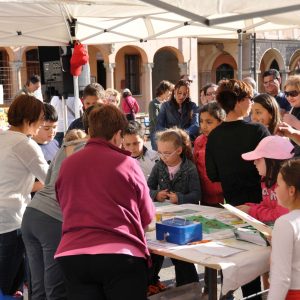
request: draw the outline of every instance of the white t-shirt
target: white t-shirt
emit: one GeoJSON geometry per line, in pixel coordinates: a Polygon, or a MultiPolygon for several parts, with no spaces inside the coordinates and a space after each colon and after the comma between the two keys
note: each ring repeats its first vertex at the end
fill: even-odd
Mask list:
{"type": "Polygon", "coordinates": [[[288,290],[300,290],[300,210],[294,210],[289,213],[280,217],[276,220],[272,234],[271,270],[270,275],[270,288],[267,300],[285,300],[288,290]]]}
{"type": "Polygon", "coordinates": [[[23,214],[27,204],[30,199],[30,193],[32,189],[35,177],[44,183],[48,169],[48,165],[40,148],[35,141],[29,138],[24,134],[8,130],[0,133],[0,147],[1,151],[0,160],[0,234],[13,231],[20,228],[23,214]]]}
{"type": "MultiPolygon", "coordinates": [[[[50,103],[56,110],[58,115],[57,132],[64,132],[64,124],[63,111],[63,107],[62,100],[57,96],[53,96],[50,103]]],[[[69,97],[66,99],[67,111],[67,119],[66,130],[75,119],[75,112],[76,108],[75,105],[76,105],[74,97],[69,97]]],[[[81,110],[82,106],[82,104],[79,100],[78,106],[79,104],[79,110],[81,110]]]]}

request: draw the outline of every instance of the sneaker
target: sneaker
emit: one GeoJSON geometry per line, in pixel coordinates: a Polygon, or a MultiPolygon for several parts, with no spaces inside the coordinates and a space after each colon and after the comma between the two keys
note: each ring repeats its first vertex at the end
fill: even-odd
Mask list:
{"type": "Polygon", "coordinates": [[[159,281],[154,285],[158,287],[160,291],[165,291],[167,289],[166,285],[165,285],[161,282],[159,281]]]}
{"type": "Polygon", "coordinates": [[[164,284],[159,281],[157,283],[152,285],[148,285],[148,290],[147,295],[149,296],[154,295],[166,290],[167,288],[164,284]]]}
{"type": "Polygon", "coordinates": [[[13,298],[23,298],[23,293],[20,291],[16,291],[13,296],[13,298]]]}

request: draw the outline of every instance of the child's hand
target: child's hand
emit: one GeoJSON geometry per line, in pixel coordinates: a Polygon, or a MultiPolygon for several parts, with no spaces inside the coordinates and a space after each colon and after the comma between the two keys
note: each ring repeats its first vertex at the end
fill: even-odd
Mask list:
{"type": "Polygon", "coordinates": [[[250,207],[251,206],[245,205],[240,205],[235,207],[246,213],[249,213],[250,207]]]}
{"type": "Polygon", "coordinates": [[[164,202],[167,197],[168,199],[168,190],[166,189],[164,190],[162,190],[158,192],[155,199],[160,202],[164,202]]]}
{"type": "Polygon", "coordinates": [[[172,192],[170,192],[169,194],[168,192],[168,197],[171,203],[176,204],[178,204],[178,198],[176,193],[172,192]]]}

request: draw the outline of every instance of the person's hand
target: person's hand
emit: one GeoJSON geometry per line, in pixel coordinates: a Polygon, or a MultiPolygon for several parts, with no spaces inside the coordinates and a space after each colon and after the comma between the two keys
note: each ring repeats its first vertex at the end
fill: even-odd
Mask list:
{"type": "Polygon", "coordinates": [[[281,122],[277,127],[275,131],[275,134],[282,136],[285,136],[290,138],[295,131],[295,129],[291,126],[288,124],[284,122],[281,122]]]}
{"type": "Polygon", "coordinates": [[[168,199],[168,189],[164,189],[166,190],[162,190],[158,192],[155,199],[160,202],[164,202],[167,197],[168,199]]]}
{"type": "Polygon", "coordinates": [[[250,209],[250,206],[246,205],[240,205],[235,207],[242,211],[246,213],[249,213],[250,209]]]}
{"type": "Polygon", "coordinates": [[[283,121],[289,125],[293,127],[295,127],[295,124],[298,120],[294,115],[286,113],[286,114],[283,115],[283,121]]]}
{"type": "Polygon", "coordinates": [[[172,192],[170,192],[169,194],[168,192],[168,197],[171,203],[176,204],[178,204],[178,197],[176,193],[172,192]]]}

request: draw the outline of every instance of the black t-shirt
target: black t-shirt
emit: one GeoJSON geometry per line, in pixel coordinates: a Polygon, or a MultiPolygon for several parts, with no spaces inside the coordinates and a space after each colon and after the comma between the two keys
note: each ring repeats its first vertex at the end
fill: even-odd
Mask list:
{"type": "MultiPolygon", "coordinates": [[[[300,119],[300,107],[293,107],[293,108],[291,112],[292,115],[295,116],[299,121],[300,119]]],[[[292,140],[292,142],[294,146],[294,153],[296,157],[300,157],[300,146],[294,142],[292,140]]]]}
{"type": "Polygon", "coordinates": [[[253,151],[261,140],[265,137],[270,135],[268,129],[263,125],[256,123],[249,123],[243,120],[224,122],[217,127],[210,133],[206,147],[206,164],[207,174],[211,181],[221,183],[226,202],[233,205],[240,205],[248,202],[259,203],[262,198],[261,185],[260,183],[261,179],[252,161],[246,161],[242,159],[241,155],[246,152],[253,151]]]}

